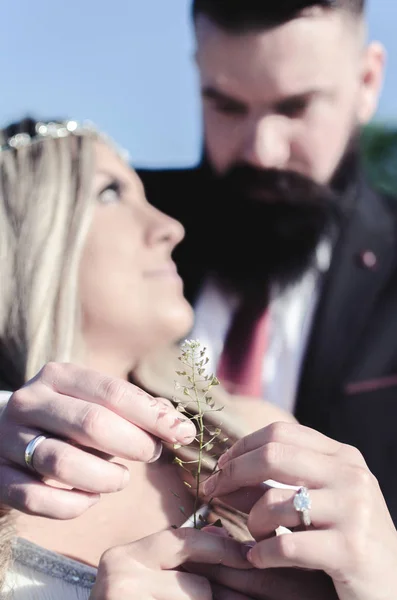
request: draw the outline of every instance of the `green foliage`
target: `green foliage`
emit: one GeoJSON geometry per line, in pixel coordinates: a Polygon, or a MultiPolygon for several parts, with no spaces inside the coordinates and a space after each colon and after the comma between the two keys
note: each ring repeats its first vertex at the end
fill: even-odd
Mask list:
{"type": "Polygon", "coordinates": [[[361,138],[361,150],[365,169],[369,179],[376,189],[397,196],[397,125],[374,123],[364,128],[361,138]]]}

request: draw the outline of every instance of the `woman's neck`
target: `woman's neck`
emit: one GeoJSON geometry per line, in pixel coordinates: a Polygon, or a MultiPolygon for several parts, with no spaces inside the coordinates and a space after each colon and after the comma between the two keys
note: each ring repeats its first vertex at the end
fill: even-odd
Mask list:
{"type": "Polygon", "coordinates": [[[125,380],[129,380],[129,375],[135,367],[138,361],[132,356],[127,359],[126,357],[120,357],[110,351],[105,353],[91,350],[85,351],[84,360],[77,361],[83,366],[102,373],[109,376],[125,380]]]}

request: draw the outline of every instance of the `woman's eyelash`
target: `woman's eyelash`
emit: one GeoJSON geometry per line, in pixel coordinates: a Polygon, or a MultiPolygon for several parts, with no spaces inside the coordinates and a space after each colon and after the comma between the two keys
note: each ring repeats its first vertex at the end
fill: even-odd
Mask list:
{"type": "Polygon", "coordinates": [[[122,185],[119,181],[115,180],[106,185],[99,193],[99,196],[103,202],[109,202],[117,200],[115,199],[120,199],[122,192],[122,185]]]}
{"type": "Polygon", "coordinates": [[[114,180],[105,186],[100,192],[100,194],[108,190],[112,190],[118,193],[122,192],[121,191],[122,186],[120,182],[116,180],[114,180]]]}

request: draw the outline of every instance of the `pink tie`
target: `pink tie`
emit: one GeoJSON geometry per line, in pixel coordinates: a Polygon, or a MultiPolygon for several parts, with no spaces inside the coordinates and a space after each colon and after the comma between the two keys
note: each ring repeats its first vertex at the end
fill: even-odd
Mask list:
{"type": "Polygon", "coordinates": [[[231,393],[249,396],[261,397],[263,392],[262,383],[263,366],[267,343],[268,325],[268,309],[251,301],[245,301],[237,311],[228,332],[222,354],[218,365],[217,376],[227,390],[231,393]]]}

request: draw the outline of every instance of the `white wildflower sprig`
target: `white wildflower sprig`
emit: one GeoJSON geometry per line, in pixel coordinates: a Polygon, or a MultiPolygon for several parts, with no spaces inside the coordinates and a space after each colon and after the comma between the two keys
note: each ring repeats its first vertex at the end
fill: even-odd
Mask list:
{"type": "MultiPolygon", "coordinates": [[[[200,501],[199,491],[204,451],[210,451],[221,434],[221,428],[210,429],[205,425],[204,417],[208,412],[220,412],[225,407],[215,408],[215,402],[211,395],[211,389],[220,384],[215,374],[206,374],[206,367],[210,359],[206,356],[206,348],[201,346],[200,340],[185,340],[181,347],[181,354],[179,358],[184,368],[175,372],[184,381],[175,381],[175,388],[182,392],[182,398],[175,398],[177,410],[196,423],[197,434],[195,439],[198,445],[198,459],[191,461],[185,461],[176,456],[173,462],[187,471],[186,465],[196,464],[198,468],[192,473],[195,480],[194,501],[194,528],[199,528],[196,516],[200,501]],[[205,441],[206,433],[210,438],[205,441]]],[[[175,445],[174,449],[178,449],[181,445],[175,445]]],[[[185,485],[192,487],[186,480],[185,485]]],[[[225,437],[222,442],[228,441],[225,437]]],[[[184,513],[183,506],[180,510],[184,513]]]]}

